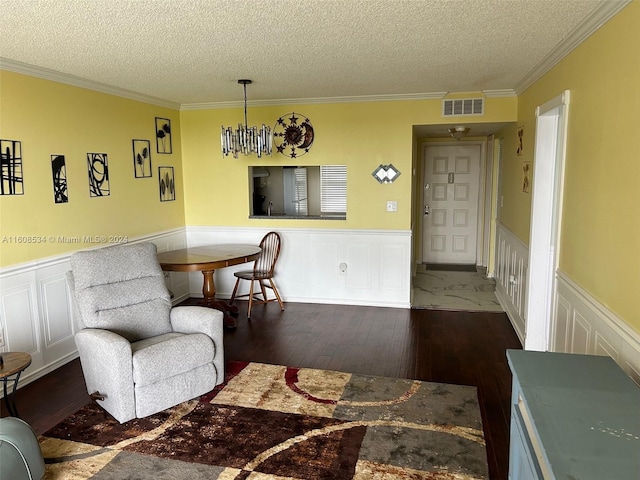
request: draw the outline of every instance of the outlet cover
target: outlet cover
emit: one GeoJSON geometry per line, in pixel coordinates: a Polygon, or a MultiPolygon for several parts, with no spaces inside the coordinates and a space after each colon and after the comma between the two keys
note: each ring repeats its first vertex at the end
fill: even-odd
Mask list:
{"type": "Polygon", "coordinates": [[[388,212],[397,212],[397,201],[387,201],[386,210],[388,212]]]}

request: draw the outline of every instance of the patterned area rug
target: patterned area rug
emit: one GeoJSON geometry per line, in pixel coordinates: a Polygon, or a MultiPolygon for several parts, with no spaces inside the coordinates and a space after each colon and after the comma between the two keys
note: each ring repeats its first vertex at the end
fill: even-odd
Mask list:
{"type": "Polygon", "coordinates": [[[482,426],[475,387],[471,387],[252,363],[229,362],[225,383],[206,395],[149,417],[120,424],[94,404],[86,406],[39,438],[47,466],[45,479],[148,480],[250,479],[254,480],[301,479],[488,479],[488,472],[482,426]]]}

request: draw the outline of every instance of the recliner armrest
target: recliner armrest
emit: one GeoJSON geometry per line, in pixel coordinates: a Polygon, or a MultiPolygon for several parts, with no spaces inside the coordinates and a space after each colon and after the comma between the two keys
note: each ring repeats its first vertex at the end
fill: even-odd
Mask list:
{"type": "Polygon", "coordinates": [[[170,318],[173,329],[176,332],[188,334],[193,333],[203,333],[209,336],[215,343],[222,342],[223,338],[223,313],[217,310],[205,307],[195,306],[182,306],[171,309],[170,318]]]}
{"type": "Polygon", "coordinates": [[[135,402],[133,389],[132,356],[131,344],[127,339],[113,332],[99,329],[83,329],[74,336],[79,353],[88,393],[98,392],[106,396],[105,400],[98,402],[121,423],[136,417],[135,402]]]}
{"type": "Polygon", "coordinates": [[[215,347],[215,352],[213,361],[213,365],[216,371],[216,384],[221,384],[224,380],[224,349],[223,342],[224,338],[223,325],[223,320],[224,316],[222,312],[211,308],[196,306],[182,306],[174,307],[170,312],[170,318],[172,326],[175,332],[187,334],[198,333],[203,333],[210,337],[215,347]]]}
{"type": "Polygon", "coordinates": [[[102,362],[109,364],[114,364],[119,363],[118,367],[124,367],[131,364],[131,359],[132,355],[131,344],[127,339],[118,334],[108,330],[88,328],[84,328],[75,335],[76,344],[82,344],[82,346],[93,354],[98,355],[102,362]]]}

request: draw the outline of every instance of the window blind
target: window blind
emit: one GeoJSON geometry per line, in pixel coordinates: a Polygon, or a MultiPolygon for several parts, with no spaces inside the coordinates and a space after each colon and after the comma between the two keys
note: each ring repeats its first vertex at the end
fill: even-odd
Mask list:
{"type": "Polygon", "coordinates": [[[294,189],[294,203],[295,213],[298,215],[308,215],[307,188],[307,172],[306,168],[296,168],[294,171],[295,184],[294,189]]]}
{"type": "Polygon", "coordinates": [[[346,185],[346,165],[320,165],[321,197],[321,213],[346,213],[347,200],[346,185]]]}

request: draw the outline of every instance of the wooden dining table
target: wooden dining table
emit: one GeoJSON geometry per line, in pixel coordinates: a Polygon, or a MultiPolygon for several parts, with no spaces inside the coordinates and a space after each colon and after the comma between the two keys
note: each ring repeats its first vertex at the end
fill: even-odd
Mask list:
{"type": "Polygon", "coordinates": [[[258,258],[261,252],[261,248],[255,245],[245,244],[215,244],[174,250],[158,253],[158,260],[163,271],[189,272],[194,271],[201,271],[203,275],[203,286],[202,290],[203,296],[202,305],[220,310],[224,313],[224,326],[231,329],[236,328],[236,321],[234,317],[238,312],[237,306],[230,305],[226,302],[215,297],[216,292],[214,278],[215,270],[226,267],[254,261],[258,258]]]}
{"type": "Polygon", "coordinates": [[[32,359],[31,355],[25,352],[0,352],[0,380],[3,385],[3,390],[7,411],[10,416],[20,418],[16,405],[15,398],[18,382],[23,371],[31,365],[32,359]],[[8,389],[9,383],[12,383],[12,388],[8,389]]]}

